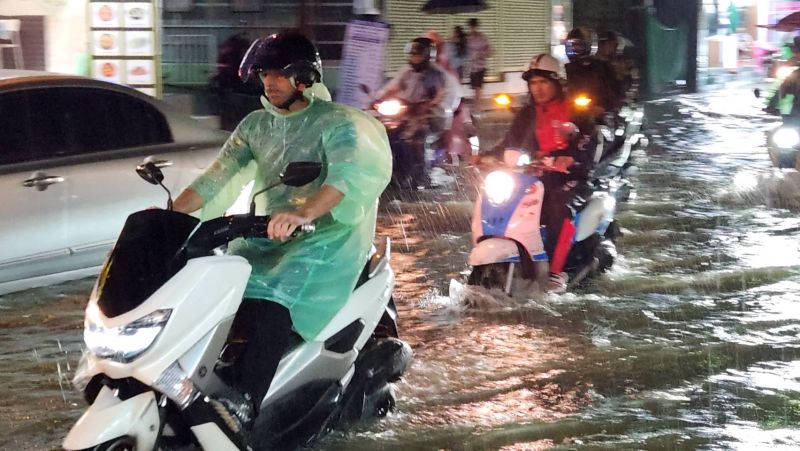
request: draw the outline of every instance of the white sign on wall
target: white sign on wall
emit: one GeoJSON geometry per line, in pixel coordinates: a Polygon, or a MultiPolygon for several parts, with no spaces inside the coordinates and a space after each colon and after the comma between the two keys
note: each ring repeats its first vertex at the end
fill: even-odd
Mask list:
{"type": "Polygon", "coordinates": [[[130,85],[144,93],[158,93],[160,82],[157,46],[158,42],[156,31],[155,0],[132,2],[90,0],[89,10],[91,14],[90,26],[92,65],[92,77],[111,82],[130,85]]]}
{"type": "Polygon", "coordinates": [[[389,27],[387,23],[356,20],[352,20],[348,25],[345,34],[345,40],[339,74],[339,82],[335,101],[362,109],[367,107],[370,101],[370,96],[362,91],[361,85],[368,87],[370,92],[375,93],[384,83],[384,64],[386,49],[389,37],[389,27]]]}

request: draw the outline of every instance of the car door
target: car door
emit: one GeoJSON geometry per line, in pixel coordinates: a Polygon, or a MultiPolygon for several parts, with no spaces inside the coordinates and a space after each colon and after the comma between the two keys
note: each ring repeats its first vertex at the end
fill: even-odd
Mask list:
{"type": "Polygon", "coordinates": [[[61,93],[63,103],[72,103],[76,95],[84,100],[72,111],[71,121],[83,129],[74,138],[80,141],[83,163],[69,167],[72,182],[66,228],[73,258],[78,266],[101,261],[115,241],[128,215],[134,212],[154,206],[166,207],[167,194],[161,187],[149,184],[140,178],[134,170],[148,156],[163,170],[165,177],[164,183],[174,196],[198,176],[211,161],[218,150],[219,142],[205,148],[194,143],[174,143],[167,118],[158,108],[140,98],[120,91],[86,87],[61,93]]]}
{"type": "Polygon", "coordinates": [[[31,279],[68,269],[69,245],[67,241],[66,218],[70,194],[70,182],[66,168],[51,160],[51,154],[66,144],[66,136],[59,120],[60,112],[48,107],[46,100],[41,94],[31,89],[0,93],[0,194],[2,211],[0,218],[0,293],[11,290],[2,288],[25,279],[31,279]]]}

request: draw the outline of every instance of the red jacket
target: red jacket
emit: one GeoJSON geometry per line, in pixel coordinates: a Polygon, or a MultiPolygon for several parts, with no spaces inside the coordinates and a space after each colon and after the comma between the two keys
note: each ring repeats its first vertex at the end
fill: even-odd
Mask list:
{"type": "Polygon", "coordinates": [[[545,155],[555,151],[564,149],[567,145],[558,135],[558,130],[564,122],[571,122],[571,111],[569,103],[564,100],[555,100],[543,105],[535,105],[535,133],[538,144],[537,154],[541,155],[545,155]]]}

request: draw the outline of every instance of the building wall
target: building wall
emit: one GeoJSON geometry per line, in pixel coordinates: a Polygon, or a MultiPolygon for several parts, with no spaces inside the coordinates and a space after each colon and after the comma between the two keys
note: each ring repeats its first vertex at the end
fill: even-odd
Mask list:
{"type": "Polygon", "coordinates": [[[403,53],[403,48],[407,42],[429,30],[437,31],[445,38],[449,37],[454,26],[460,25],[468,32],[467,22],[472,16],[480,20],[480,29],[489,37],[494,49],[494,55],[489,59],[487,68],[490,76],[498,76],[501,72],[521,70],[535,54],[549,52],[551,32],[551,2],[547,0],[487,0],[488,9],[478,13],[466,13],[447,15],[430,15],[420,11],[426,0],[388,0],[384,7],[384,18],[392,27],[387,71],[395,71],[406,62],[406,57],[403,53]]]}
{"type": "Polygon", "coordinates": [[[87,0],[0,0],[0,16],[44,16],[44,31],[45,69],[50,71],[74,74],[84,72],[86,68],[86,57],[88,45],[87,0]]]}

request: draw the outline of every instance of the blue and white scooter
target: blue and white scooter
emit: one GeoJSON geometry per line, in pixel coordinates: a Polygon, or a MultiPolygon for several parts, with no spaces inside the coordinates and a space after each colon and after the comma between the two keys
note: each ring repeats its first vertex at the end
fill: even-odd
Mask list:
{"type": "MultiPolygon", "coordinates": [[[[548,231],[540,224],[544,187],[537,174],[554,168],[532,162],[528,151],[517,149],[505,150],[502,167],[491,171],[485,178],[481,192],[475,204],[472,225],[473,248],[467,260],[472,269],[467,284],[499,289],[510,295],[534,289],[532,283],[536,283],[541,291],[546,285],[549,272],[548,257],[544,250],[543,237],[548,231]]],[[[617,202],[626,200],[630,192],[630,183],[626,177],[633,172],[629,161],[631,148],[635,144],[632,139],[607,158],[597,163],[587,192],[577,195],[572,205],[575,214],[572,222],[576,230],[565,268],[569,275],[569,289],[590,276],[606,270],[612,265],[616,254],[614,239],[619,231],[613,221],[617,202]]]]}

